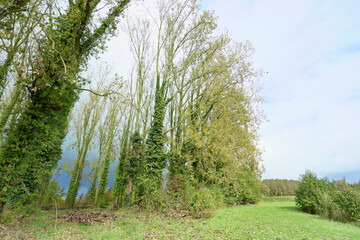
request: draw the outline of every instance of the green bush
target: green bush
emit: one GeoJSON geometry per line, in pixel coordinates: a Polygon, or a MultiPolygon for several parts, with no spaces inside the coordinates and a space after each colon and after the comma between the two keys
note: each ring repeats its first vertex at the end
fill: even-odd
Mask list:
{"type": "Polygon", "coordinates": [[[260,201],[262,196],[259,183],[258,184],[257,180],[249,170],[245,170],[240,173],[242,174],[237,174],[236,179],[230,183],[222,186],[226,204],[231,205],[254,204],[260,201]]]}
{"type": "Polygon", "coordinates": [[[344,180],[329,182],[326,178],[322,179],[318,179],[316,175],[310,171],[306,171],[306,173],[300,177],[299,189],[296,192],[295,200],[297,205],[300,206],[303,211],[324,216],[330,219],[345,222],[360,222],[360,192],[357,184],[351,185],[344,180]]]}
{"type": "Polygon", "coordinates": [[[316,174],[306,170],[306,173],[300,176],[300,182],[297,189],[295,193],[295,201],[298,206],[304,211],[309,213],[314,214],[318,213],[322,211],[322,204],[324,201],[324,193],[328,192],[329,184],[328,179],[323,179],[321,180],[317,178],[316,174]]]}
{"type": "Polygon", "coordinates": [[[216,209],[225,207],[226,205],[225,201],[225,197],[223,191],[221,187],[217,185],[212,185],[208,187],[212,193],[212,194],[214,197],[215,201],[215,205],[216,209]]]}
{"type": "Polygon", "coordinates": [[[211,190],[205,187],[199,187],[193,194],[191,200],[191,202],[192,210],[195,215],[200,217],[210,215],[215,210],[217,205],[215,197],[211,190]]]}
{"type": "Polygon", "coordinates": [[[343,218],[339,220],[344,221],[352,221],[359,222],[360,220],[360,193],[359,191],[356,187],[349,184],[342,180],[341,181],[337,181],[334,183],[335,187],[335,190],[333,196],[333,200],[336,205],[341,209],[343,214],[343,218]]]}
{"type": "Polygon", "coordinates": [[[169,203],[169,198],[165,190],[161,188],[158,188],[157,184],[151,179],[145,177],[138,180],[137,188],[135,188],[133,195],[133,200],[134,204],[149,211],[163,211],[168,207],[169,203]]]}
{"type": "Polygon", "coordinates": [[[169,179],[167,185],[167,192],[169,195],[172,201],[171,205],[174,211],[191,211],[191,201],[193,193],[194,193],[195,189],[188,176],[184,174],[183,175],[179,174],[177,174],[169,179]]]}

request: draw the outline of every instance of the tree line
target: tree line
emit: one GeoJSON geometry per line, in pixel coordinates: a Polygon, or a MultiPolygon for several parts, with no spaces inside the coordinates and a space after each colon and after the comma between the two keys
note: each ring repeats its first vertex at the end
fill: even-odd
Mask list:
{"type": "Polygon", "coordinates": [[[64,204],[68,207],[73,208],[83,179],[87,177],[92,184],[86,197],[93,205],[120,207],[127,205],[135,205],[146,208],[159,208],[168,202],[182,203],[182,207],[196,209],[211,208],[219,197],[226,204],[243,204],[260,200],[261,152],[258,145],[258,129],[263,116],[259,108],[261,101],[257,80],[263,72],[253,67],[252,57],[254,50],[249,42],[239,43],[233,41],[228,34],[219,34],[214,13],[201,11],[196,1],[180,0],[159,1],[158,12],[147,19],[130,17],[126,24],[118,21],[129,1],[71,0],[66,2],[30,0],[26,1],[6,1],[0,5],[1,42],[2,60],[0,69],[1,105],[0,198],[0,212],[6,205],[35,203],[41,205],[51,192],[57,189],[51,176],[60,169],[67,170],[72,176],[64,204]],[[113,34],[120,23],[125,28],[130,40],[130,46],[134,62],[129,79],[109,75],[106,70],[101,70],[96,82],[84,77],[90,57],[96,56],[105,49],[105,41],[113,34]],[[58,162],[62,152],[61,146],[67,133],[73,134],[73,147],[77,153],[77,158],[58,167],[58,162]],[[116,165],[111,202],[107,197],[112,162],[116,165]],[[88,156],[90,151],[97,151],[98,159],[90,163],[88,156]],[[88,165],[91,171],[85,177],[84,170],[88,165]]]}
{"type": "Polygon", "coordinates": [[[297,180],[277,179],[263,179],[262,182],[261,190],[263,195],[268,197],[275,196],[295,196],[295,193],[298,188],[298,185],[299,181],[297,180]]]}

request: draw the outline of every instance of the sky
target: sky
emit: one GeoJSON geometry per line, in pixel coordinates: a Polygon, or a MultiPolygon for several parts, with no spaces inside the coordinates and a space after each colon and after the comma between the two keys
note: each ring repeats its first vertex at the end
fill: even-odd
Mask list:
{"type": "Polygon", "coordinates": [[[263,84],[264,110],[267,120],[261,127],[261,143],[264,149],[263,161],[266,171],[262,178],[278,178],[297,179],[307,168],[321,176],[333,173],[360,170],[360,7],[360,1],[310,0],[294,1],[276,0],[205,0],[201,2],[204,9],[213,10],[218,17],[219,27],[227,29],[234,39],[238,41],[250,40],[255,49],[254,64],[269,73],[260,79],[263,84]]]}
{"type": "MultiPolygon", "coordinates": [[[[360,171],[360,5],[360,1],[356,0],[290,0],[201,0],[201,9],[213,11],[218,18],[219,31],[227,31],[235,41],[241,42],[249,40],[255,48],[254,63],[256,67],[261,68],[268,73],[259,79],[263,88],[261,94],[265,100],[262,106],[267,119],[260,128],[260,143],[263,150],[262,163],[266,170],[262,178],[296,179],[308,169],[316,173],[321,177],[340,172],[360,171]]],[[[129,75],[131,67],[131,56],[128,39],[125,33],[120,30],[118,36],[108,42],[108,51],[101,55],[101,61],[109,64],[121,76],[129,75]]],[[[125,14],[129,16],[148,14],[143,5],[152,5],[155,0],[144,0],[131,5],[125,14]]],[[[125,18],[120,23],[125,23],[125,18]]],[[[93,62],[93,66],[99,63],[93,62]]]]}

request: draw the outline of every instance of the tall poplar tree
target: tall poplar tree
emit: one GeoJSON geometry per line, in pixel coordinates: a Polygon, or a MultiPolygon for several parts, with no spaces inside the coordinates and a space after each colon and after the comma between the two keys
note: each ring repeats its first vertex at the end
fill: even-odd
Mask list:
{"type": "Polygon", "coordinates": [[[66,206],[72,208],[73,206],[80,187],[83,172],[85,165],[87,155],[94,137],[96,128],[100,120],[102,114],[104,110],[101,106],[103,103],[99,96],[91,94],[88,101],[82,102],[82,104],[77,110],[78,114],[77,114],[74,122],[76,139],[77,139],[76,145],[76,149],[78,153],[72,172],[70,183],[65,202],[66,206]]]}

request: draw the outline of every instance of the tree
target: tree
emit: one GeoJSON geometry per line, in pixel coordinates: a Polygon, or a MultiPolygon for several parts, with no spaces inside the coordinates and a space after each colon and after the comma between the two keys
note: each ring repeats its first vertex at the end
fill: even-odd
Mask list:
{"type": "Polygon", "coordinates": [[[98,206],[101,206],[105,204],[106,190],[108,182],[109,177],[110,165],[110,161],[114,152],[114,145],[115,137],[118,133],[118,128],[121,118],[118,114],[121,112],[120,99],[118,96],[113,102],[112,100],[108,113],[106,117],[107,127],[106,131],[107,131],[106,135],[108,139],[105,148],[105,153],[101,175],[99,183],[99,187],[98,191],[96,195],[96,201],[95,201],[98,206]]]}
{"type": "Polygon", "coordinates": [[[95,131],[104,110],[102,109],[103,102],[98,95],[91,94],[88,101],[84,101],[81,105],[79,109],[75,109],[79,114],[76,116],[74,124],[76,133],[75,133],[77,141],[75,143],[78,154],[72,171],[72,175],[70,183],[65,202],[66,206],[72,208],[74,204],[80,185],[88,151],[95,135],[95,131]]]}
{"type": "MultiPolygon", "coordinates": [[[[151,125],[148,136],[146,140],[145,157],[145,161],[147,166],[147,177],[152,180],[154,190],[161,187],[162,181],[162,175],[163,171],[166,166],[166,157],[164,150],[165,133],[164,131],[165,111],[168,104],[175,100],[175,97],[180,93],[180,101],[179,108],[181,112],[183,106],[182,101],[191,84],[198,78],[189,74],[192,65],[196,65],[200,61],[207,49],[208,45],[204,44],[205,38],[215,29],[214,18],[206,12],[202,14],[198,14],[199,9],[195,2],[187,1],[182,2],[178,1],[169,1],[160,3],[159,15],[159,19],[157,23],[157,37],[155,63],[155,89],[154,108],[151,125]],[[177,89],[174,91],[171,90],[175,85],[177,89]],[[203,43],[205,47],[200,47],[203,43]]],[[[177,125],[182,121],[180,111],[178,120],[177,125]]],[[[181,135],[179,126],[177,136],[181,135]]]]}
{"type": "Polygon", "coordinates": [[[57,16],[53,16],[52,7],[40,25],[42,30],[37,39],[38,45],[35,57],[36,61],[31,67],[31,71],[26,82],[29,96],[29,100],[15,126],[9,130],[7,138],[2,147],[0,157],[0,173],[3,177],[0,181],[0,212],[2,210],[9,197],[15,188],[24,188],[31,193],[35,192],[40,189],[44,189],[50,179],[51,171],[56,165],[61,154],[61,145],[65,136],[65,131],[67,127],[67,119],[72,108],[78,97],[78,93],[82,83],[79,73],[86,65],[88,58],[101,49],[106,38],[113,33],[116,28],[117,19],[130,0],[120,0],[106,4],[108,11],[103,19],[96,21],[95,13],[104,1],[96,0],[77,1],[69,0],[65,12],[59,12],[57,16]]]}
{"type": "Polygon", "coordinates": [[[0,123],[0,136],[3,137],[4,129],[15,107],[20,101],[25,91],[24,83],[26,83],[27,67],[30,63],[31,53],[35,42],[32,36],[35,27],[38,26],[40,15],[41,17],[42,12],[38,10],[41,1],[36,0],[32,1],[17,1],[10,7],[6,7],[3,9],[12,9],[6,18],[6,22],[0,25],[4,25],[0,29],[1,42],[0,49],[5,56],[5,60],[0,66],[0,99],[3,111],[1,112],[0,123]],[[5,95],[3,94],[7,92],[10,92],[7,100],[5,95]],[[11,72],[15,72],[15,76],[11,76],[11,72]],[[19,8],[18,11],[14,9],[19,8]]]}
{"type": "Polygon", "coordinates": [[[17,14],[21,13],[27,10],[28,10],[27,5],[32,0],[18,0],[14,1],[10,0],[5,0],[0,3],[0,26],[6,26],[7,21],[14,15],[17,14]]]}
{"type": "MultiPolygon", "coordinates": [[[[135,203],[146,206],[156,197],[156,192],[162,188],[164,170],[168,168],[170,178],[182,175],[194,179],[193,183],[215,184],[228,187],[235,183],[242,177],[246,178],[238,188],[239,192],[243,185],[258,185],[261,172],[259,164],[261,153],[258,146],[257,130],[263,115],[257,110],[261,99],[258,95],[258,87],[255,80],[262,72],[253,68],[251,60],[253,49],[249,43],[236,44],[226,35],[216,36],[216,19],[210,12],[201,12],[195,1],[183,1],[172,0],[160,2],[158,18],[153,17],[153,22],[138,21],[139,26],[132,29],[131,35],[135,52],[135,68],[137,72],[138,86],[146,85],[142,81],[152,82],[155,87],[152,100],[153,108],[150,129],[145,139],[144,164],[135,182],[135,203]],[[148,45],[155,47],[154,57],[146,57],[145,50],[148,45]],[[150,39],[145,32],[138,29],[155,29],[157,36],[150,39]],[[154,59],[153,68],[148,68],[144,59],[154,59]],[[142,78],[144,70],[152,72],[153,78],[142,78]],[[229,173],[229,178],[222,179],[229,173]]],[[[123,181],[121,190],[115,190],[125,195],[125,187],[129,181],[129,172],[117,170],[117,174],[121,172],[123,181]]],[[[125,156],[130,156],[127,148],[119,159],[119,168],[127,169],[130,165],[125,156]]],[[[136,96],[142,91],[138,90],[131,96],[136,96]]],[[[252,199],[258,199],[259,190],[252,199]]],[[[127,127],[131,124],[129,120],[127,127]]]]}

